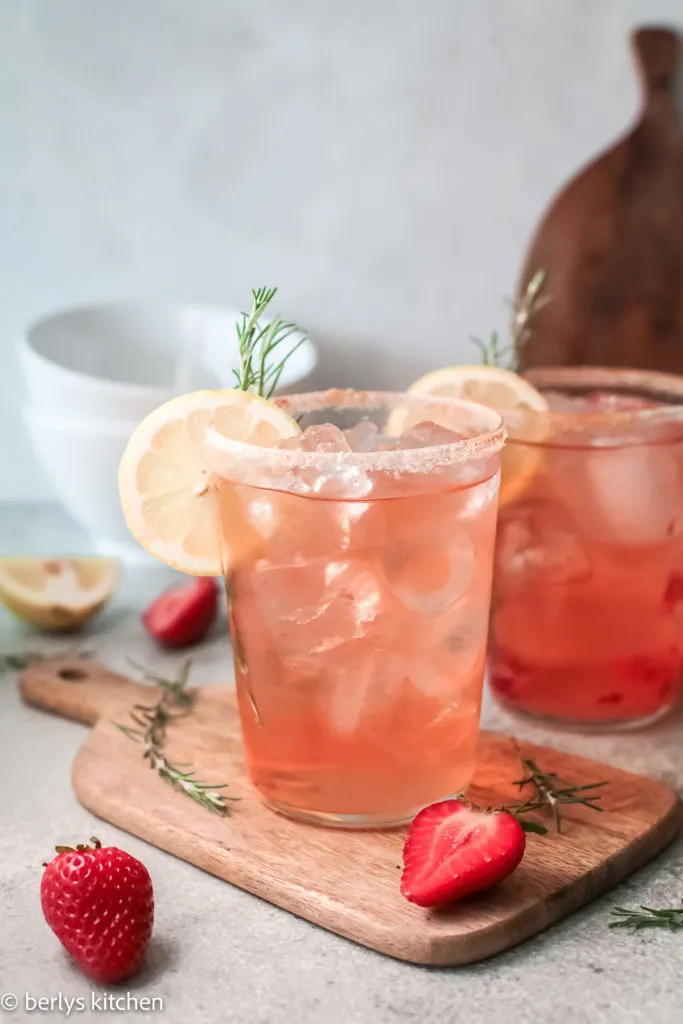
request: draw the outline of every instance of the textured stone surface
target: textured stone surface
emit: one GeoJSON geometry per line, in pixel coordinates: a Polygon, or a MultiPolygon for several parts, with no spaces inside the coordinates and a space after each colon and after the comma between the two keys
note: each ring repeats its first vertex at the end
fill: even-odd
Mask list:
{"type": "MultiPolygon", "coordinates": [[[[619,889],[527,943],[488,962],[460,969],[426,969],[396,962],[327,933],[183,863],[94,818],[74,801],[69,779],[71,761],[83,737],[82,727],[21,706],[12,676],[0,677],[0,764],[3,776],[3,827],[0,831],[0,992],[90,998],[91,986],[68,962],[43,921],[39,904],[40,865],[56,842],[82,841],[94,833],[107,843],[119,843],[148,864],[157,893],[157,920],[149,964],[143,974],[120,992],[163,998],[164,1014],[157,1017],[173,1024],[320,1024],[421,1024],[425,1021],[474,1024],[525,1024],[551,1018],[569,1024],[680,1024],[680,936],[662,932],[639,934],[607,930],[609,909],[613,902],[673,905],[683,898],[683,843],[679,842],[619,889]]],[[[639,735],[581,737],[513,724],[517,733],[683,784],[680,715],[639,735]]],[[[100,659],[125,672],[125,656],[162,668],[175,660],[159,656],[141,631],[135,611],[169,580],[163,570],[127,572],[116,601],[83,644],[98,647],[100,659]]],[[[0,507],[0,541],[10,537],[15,550],[56,550],[67,529],[56,510],[0,507]]],[[[221,682],[230,674],[227,636],[221,632],[197,653],[194,678],[199,682],[221,682]]],[[[0,612],[0,651],[24,648],[35,641],[0,612]]],[[[510,730],[511,719],[487,705],[485,724],[510,730]]],[[[121,1012],[114,1019],[133,1022],[145,1015],[121,1012]]],[[[36,1014],[17,1013],[0,1019],[36,1019],[36,1014]]],[[[69,546],[75,549],[79,532],[72,530],[69,546]]]]}

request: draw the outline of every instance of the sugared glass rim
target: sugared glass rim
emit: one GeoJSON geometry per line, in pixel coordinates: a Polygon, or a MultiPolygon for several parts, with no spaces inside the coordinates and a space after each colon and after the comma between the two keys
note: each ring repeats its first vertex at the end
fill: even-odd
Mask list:
{"type": "Polygon", "coordinates": [[[308,467],[327,472],[353,465],[364,470],[397,473],[428,472],[438,468],[492,455],[502,449],[507,433],[503,418],[499,412],[479,403],[434,396],[426,396],[400,392],[366,391],[351,389],[333,389],[277,397],[272,401],[290,416],[330,409],[371,409],[411,407],[443,409],[445,413],[458,407],[483,424],[481,431],[471,438],[450,443],[403,450],[360,452],[306,452],[255,445],[230,439],[210,426],[206,442],[219,453],[260,461],[265,460],[275,468],[286,470],[308,467]]]}
{"type": "Polygon", "coordinates": [[[678,442],[683,439],[683,376],[656,371],[616,367],[580,366],[544,366],[531,369],[522,374],[537,390],[578,391],[602,391],[621,393],[633,392],[663,403],[652,408],[618,411],[608,410],[593,412],[560,412],[536,410],[526,407],[503,411],[508,431],[508,443],[550,448],[590,449],[678,442]],[[659,435],[660,428],[664,431],[673,424],[682,431],[677,437],[659,435]]]}
{"type": "Polygon", "coordinates": [[[634,391],[645,395],[649,393],[663,404],[654,408],[622,411],[584,412],[544,412],[526,409],[519,412],[522,417],[543,417],[559,425],[580,425],[588,427],[612,424],[620,425],[656,422],[660,420],[683,419],[683,376],[657,371],[615,367],[589,366],[545,366],[532,368],[522,374],[537,390],[584,389],[588,391],[600,390],[622,392],[634,391]]]}

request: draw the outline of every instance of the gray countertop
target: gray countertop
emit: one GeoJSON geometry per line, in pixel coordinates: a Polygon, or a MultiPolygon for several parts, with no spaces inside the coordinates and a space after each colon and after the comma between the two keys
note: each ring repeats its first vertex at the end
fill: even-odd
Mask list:
{"type": "MultiPolygon", "coordinates": [[[[485,963],[457,969],[422,968],[394,961],[326,932],[99,821],[77,803],[70,787],[70,765],[85,733],[82,727],[21,706],[13,676],[0,677],[0,763],[4,780],[4,826],[0,832],[0,993],[16,993],[21,1007],[2,1020],[66,1019],[66,998],[83,997],[71,1014],[72,1019],[98,1019],[102,1002],[91,1004],[91,993],[102,996],[70,963],[42,919],[39,898],[41,862],[49,858],[55,843],[82,841],[95,832],[104,842],[120,845],[144,861],[154,878],[157,912],[153,942],[145,972],[115,993],[129,1008],[116,1013],[116,1021],[162,1020],[179,1024],[238,1022],[246,1024],[380,1024],[384,1022],[514,1024],[551,1018],[561,1022],[679,1024],[683,1016],[680,977],[683,936],[658,931],[638,934],[607,929],[612,902],[672,905],[683,899],[683,841],[679,841],[620,888],[519,947],[485,963]],[[28,1012],[26,997],[55,999],[52,1012],[28,1012]],[[136,1010],[134,999],[161,998],[163,1011],[136,1010]]],[[[683,785],[682,714],[639,734],[583,737],[520,724],[486,702],[484,724],[659,777],[680,789],[683,785]]],[[[150,666],[162,667],[174,659],[158,654],[139,626],[138,610],[169,581],[166,569],[126,571],[118,596],[83,641],[111,668],[124,671],[126,654],[150,666]]],[[[78,533],[53,507],[0,507],[0,553],[72,553],[86,546],[78,533]]],[[[224,682],[231,676],[228,636],[221,631],[196,654],[193,677],[197,683],[224,682]]],[[[50,651],[73,645],[73,641],[41,641],[0,611],[0,652],[44,645],[50,651]]]]}

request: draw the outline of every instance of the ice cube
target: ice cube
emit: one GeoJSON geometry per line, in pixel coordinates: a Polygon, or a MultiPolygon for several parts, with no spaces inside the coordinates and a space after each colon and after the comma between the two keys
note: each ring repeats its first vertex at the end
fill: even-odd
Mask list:
{"type": "Polygon", "coordinates": [[[352,463],[349,463],[326,472],[321,472],[315,482],[313,488],[313,492],[323,498],[351,501],[368,497],[373,489],[373,482],[371,476],[360,467],[352,463]]]}
{"type": "Polygon", "coordinates": [[[349,501],[322,501],[305,495],[240,487],[240,505],[235,513],[247,521],[254,532],[254,539],[267,541],[267,546],[255,543],[254,548],[272,564],[299,564],[321,558],[336,559],[361,555],[380,546],[385,535],[383,502],[349,501]]]}
{"type": "Polygon", "coordinates": [[[500,478],[500,473],[497,473],[487,479],[480,482],[463,492],[463,503],[458,516],[464,520],[476,520],[481,518],[485,513],[494,511],[498,497],[500,478]]]}
{"type": "Polygon", "coordinates": [[[323,602],[325,585],[324,580],[325,565],[322,560],[307,562],[294,560],[290,563],[273,564],[262,560],[252,569],[246,570],[239,575],[243,592],[247,594],[267,636],[271,637],[285,648],[289,646],[288,636],[292,631],[293,626],[302,626],[319,614],[323,602]]]}
{"type": "Polygon", "coordinates": [[[395,594],[407,608],[425,615],[438,615],[463,595],[474,575],[477,561],[474,545],[469,533],[459,520],[463,505],[463,493],[434,495],[411,499],[405,507],[401,502],[386,511],[386,541],[381,552],[385,574],[395,594]]]}
{"type": "Polygon", "coordinates": [[[438,696],[448,700],[478,699],[484,666],[488,628],[488,594],[484,587],[477,592],[472,591],[437,618],[423,623],[419,632],[419,644],[412,658],[408,675],[412,685],[428,696],[438,696]]]}
{"type": "Polygon", "coordinates": [[[427,697],[452,699],[457,682],[453,674],[442,664],[438,654],[426,651],[414,656],[405,665],[406,677],[410,684],[427,697]]]}
{"type": "Polygon", "coordinates": [[[303,451],[309,451],[309,450],[304,433],[283,439],[277,442],[275,447],[282,450],[303,451]]]}
{"type": "Polygon", "coordinates": [[[619,447],[607,446],[578,454],[574,452],[563,453],[566,464],[566,473],[561,466],[553,476],[553,482],[582,535],[607,543],[637,546],[663,542],[683,529],[683,473],[679,458],[665,445],[627,445],[619,447]]]}
{"type": "MultiPolygon", "coordinates": [[[[312,465],[289,468],[281,482],[281,489],[297,494],[315,494],[325,498],[354,500],[365,497],[371,492],[373,485],[370,476],[352,460],[334,460],[328,465],[312,465]]],[[[280,449],[325,455],[350,454],[352,449],[342,431],[333,424],[312,425],[296,437],[286,439],[277,444],[280,449]]]]}
{"type": "Polygon", "coordinates": [[[474,575],[476,564],[476,556],[472,542],[467,534],[463,532],[446,548],[435,548],[425,545],[415,547],[395,569],[393,573],[387,575],[395,593],[407,608],[425,615],[437,615],[458,600],[464,594],[474,575]]]}
{"type": "Polygon", "coordinates": [[[283,440],[278,443],[277,447],[287,450],[295,450],[309,452],[332,453],[348,452],[352,450],[342,431],[332,424],[309,425],[301,434],[283,440]]]}
{"type": "Polygon", "coordinates": [[[400,450],[416,449],[433,446],[454,443],[466,439],[466,435],[462,433],[445,427],[431,421],[422,421],[410,427],[401,434],[396,443],[396,448],[400,450]]]}
{"type": "Polygon", "coordinates": [[[475,668],[478,662],[481,662],[482,670],[485,659],[489,624],[489,606],[482,594],[476,599],[464,602],[444,622],[441,631],[441,642],[452,657],[452,668],[458,677],[468,676],[475,668]]]}
{"type": "Polygon", "coordinates": [[[274,537],[278,529],[279,522],[278,509],[278,495],[270,495],[266,492],[253,491],[243,491],[241,496],[245,515],[257,534],[265,540],[269,540],[274,537]]]}
{"type": "Polygon", "coordinates": [[[551,502],[530,501],[515,506],[499,517],[496,556],[497,579],[501,588],[523,585],[526,576],[541,577],[548,583],[566,583],[586,580],[591,574],[589,558],[579,538],[578,532],[562,507],[551,502]]]}
{"type": "Polygon", "coordinates": [[[341,645],[335,650],[334,659],[326,672],[326,685],[319,688],[318,699],[319,711],[333,731],[342,737],[355,731],[364,715],[379,703],[386,689],[385,684],[386,668],[393,655],[380,650],[373,639],[365,640],[354,640],[341,645]]]}
{"type": "Polygon", "coordinates": [[[330,561],[327,557],[289,564],[271,565],[259,563],[259,567],[251,573],[248,584],[268,634],[275,638],[280,651],[308,662],[348,641],[364,637],[373,631],[380,613],[387,611],[385,595],[390,596],[383,580],[370,563],[362,559],[330,561]]]}
{"type": "Polygon", "coordinates": [[[345,438],[348,444],[354,452],[370,452],[374,450],[379,437],[379,430],[377,424],[371,421],[364,420],[358,423],[343,432],[345,438]]]}

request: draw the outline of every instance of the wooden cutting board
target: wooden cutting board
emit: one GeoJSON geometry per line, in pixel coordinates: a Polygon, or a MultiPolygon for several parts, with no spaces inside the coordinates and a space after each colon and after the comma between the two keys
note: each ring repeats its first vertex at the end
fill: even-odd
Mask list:
{"type": "MultiPolygon", "coordinates": [[[[143,762],[140,748],[115,728],[114,721],[125,722],[134,702],[150,703],[157,691],[86,661],[63,659],[31,666],[19,679],[24,701],[93,727],[73,761],[72,781],[78,800],[93,813],[151,843],[324,928],[399,959],[431,965],[455,965],[481,960],[526,939],[611,887],[655,855],[674,837],[681,824],[681,806],[674,793],[658,781],[524,742],[521,750],[537,759],[543,769],[556,771],[576,784],[606,780],[602,814],[583,808],[568,808],[565,833],[547,837],[529,836],[526,856],[518,870],[499,887],[448,910],[427,911],[406,902],[398,893],[404,830],[359,832],[326,829],[291,821],[265,808],[244,775],[234,691],[230,687],[198,688],[193,712],[169,730],[168,753],[173,760],[192,762],[203,780],[230,783],[227,794],[240,798],[227,818],[216,817],[159,779],[143,762]]],[[[519,777],[518,756],[511,738],[491,732],[481,734],[479,766],[471,795],[485,805],[505,802],[517,796],[510,782],[519,777]]]]}
{"type": "Polygon", "coordinates": [[[683,372],[683,127],[676,108],[674,85],[680,43],[674,32],[660,28],[643,28],[632,34],[632,45],[645,97],[638,121],[628,134],[572,178],[550,205],[532,238],[520,280],[519,295],[539,268],[547,272],[546,293],[551,301],[534,316],[532,333],[519,355],[520,369],[541,365],[588,365],[621,366],[683,372]]]}

